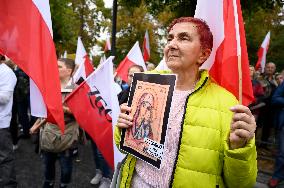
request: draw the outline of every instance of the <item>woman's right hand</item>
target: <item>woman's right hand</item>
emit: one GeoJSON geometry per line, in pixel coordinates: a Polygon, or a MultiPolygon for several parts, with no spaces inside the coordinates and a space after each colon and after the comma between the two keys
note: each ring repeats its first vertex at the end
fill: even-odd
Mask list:
{"type": "Polygon", "coordinates": [[[133,118],[129,115],[131,111],[131,107],[128,107],[126,103],[124,103],[120,105],[121,114],[120,112],[117,123],[117,127],[120,128],[128,128],[132,126],[133,125],[132,120],[133,122],[133,118]],[[128,112],[128,114],[125,113],[128,112]]]}

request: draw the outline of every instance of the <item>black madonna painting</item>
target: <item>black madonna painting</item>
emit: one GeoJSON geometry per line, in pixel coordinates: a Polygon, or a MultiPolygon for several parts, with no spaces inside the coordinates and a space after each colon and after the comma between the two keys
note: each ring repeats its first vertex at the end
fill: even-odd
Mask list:
{"type": "Polygon", "coordinates": [[[133,118],[133,126],[128,129],[124,129],[122,132],[122,140],[120,145],[123,150],[149,163],[158,168],[159,168],[162,158],[168,118],[173,90],[175,82],[175,75],[146,74],[140,73],[135,73],[134,76],[129,96],[128,105],[132,107],[131,114],[133,118]]]}

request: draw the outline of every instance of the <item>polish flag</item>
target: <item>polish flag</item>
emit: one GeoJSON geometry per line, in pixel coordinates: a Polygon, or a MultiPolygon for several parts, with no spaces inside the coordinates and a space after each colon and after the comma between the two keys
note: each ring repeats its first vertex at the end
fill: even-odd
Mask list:
{"type": "Polygon", "coordinates": [[[161,70],[170,70],[167,65],[165,61],[165,60],[164,56],[163,58],[155,69],[156,70],[160,71],[161,70]]]}
{"type": "Polygon", "coordinates": [[[144,71],[148,70],[146,68],[145,61],[144,61],[138,41],[137,41],[124,59],[119,65],[117,68],[116,72],[117,72],[116,76],[118,76],[123,80],[126,82],[127,82],[128,78],[127,80],[128,69],[133,65],[139,65],[143,67],[144,71]]]}
{"type": "Polygon", "coordinates": [[[99,65],[101,65],[106,61],[106,57],[104,53],[103,56],[101,56],[100,60],[99,65]]]}
{"type": "Polygon", "coordinates": [[[117,95],[115,92],[113,85],[114,84],[113,69],[113,56],[111,56],[100,66],[77,88],[67,97],[65,101],[67,105],[70,109],[74,115],[78,123],[92,138],[98,147],[110,167],[114,169],[115,164],[116,164],[122,160],[123,156],[117,149],[114,143],[113,135],[115,126],[117,122],[118,117],[120,110],[117,95]]]}
{"type": "Polygon", "coordinates": [[[67,58],[67,51],[65,49],[64,53],[63,58],[67,58]]]}
{"type": "Polygon", "coordinates": [[[251,103],[254,100],[251,82],[249,72],[249,65],[247,51],[245,34],[242,13],[240,4],[240,0],[215,0],[213,4],[211,0],[198,0],[195,15],[196,18],[200,18],[206,21],[212,31],[214,40],[212,52],[207,61],[202,65],[201,69],[209,69],[210,74],[217,83],[225,88],[237,97],[242,104],[247,105],[251,103]]]}
{"type": "Polygon", "coordinates": [[[110,51],[111,49],[111,47],[110,38],[107,38],[106,41],[104,49],[104,52],[110,51]]]}
{"type": "Polygon", "coordinates": [[[261,46],[258,51],[258,60],[256,64],[255,68],[257,71],[260,67],[263,74],[266,62],[266,55],[269,47],[270,39],[270,31],[269,31],[266,36],[264,40],[261,45],[261,46]]]}
{"type": "Polygon", "coordinates": [[[77,83],[80,80],[85,80],[94,70],[93,64],[89,58],[88,54],[87,54],[82,42],[81,38],[79,37],[78,36],[77,48],[76,53],[75,64],[79,66],[75,73],[74,74],[73,79],[73,83],[77,83]]]}
{"type": "Polygon", "coordinates": [[[27,0],[23,1],[15,0],[1,0],[0,13],[0,53],[5,54],[21,68],[31,79],[30,85],[31,91],[31,109],[32,115],[39,117],[47,117],[47,121],[57,124],[63,132],[64,128],[64,118],[61,97],[59,76],[56,53],[54,43],[52,37],[52,28],[49,1],[47,0],[27,0]]]}
{"type": "Polygon", "coordinates": [[[145,62],[148,61],[149,61],[150,57],[150,44],[148,31],[147,29],[144,37],[143,46],[143,57],[145,62]]]}

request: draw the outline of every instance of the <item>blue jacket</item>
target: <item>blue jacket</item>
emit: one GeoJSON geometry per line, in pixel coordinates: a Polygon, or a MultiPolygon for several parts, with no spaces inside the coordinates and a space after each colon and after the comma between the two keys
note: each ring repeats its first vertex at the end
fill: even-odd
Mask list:
{"type": "Polygon", "coordinates": [[[271,104],[275,107],[276,107],[277,111],[276,116],[276,127],[278,128],[282,128],[284,125],[284,81],[282,84],[278,86],[278,87],[274,93],[271,100],[271,104]]]}

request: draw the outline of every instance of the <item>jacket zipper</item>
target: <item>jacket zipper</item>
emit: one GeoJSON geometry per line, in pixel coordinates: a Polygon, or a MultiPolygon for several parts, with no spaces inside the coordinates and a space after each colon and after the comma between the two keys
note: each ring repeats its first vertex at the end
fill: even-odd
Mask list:
{"type": "Polygon", "coordinates": [[[177,161],[180,149],[181,141],[182,137],[183,127],[186,111],[187,104],[190,96],[192,95],[201,89],[206,83],[208,79],[208,77],[206,77],[206,78],[200,87],[187,96],[187,98],[184,106],[184,110],[183,117],[181,125],[181,129],[179,137],[178,147],[177,154],[175,158],[174,167],[172,173],[170,182],[170,186],[168,187],[172,187],[175,171],[176,169],[177,161]]]}

